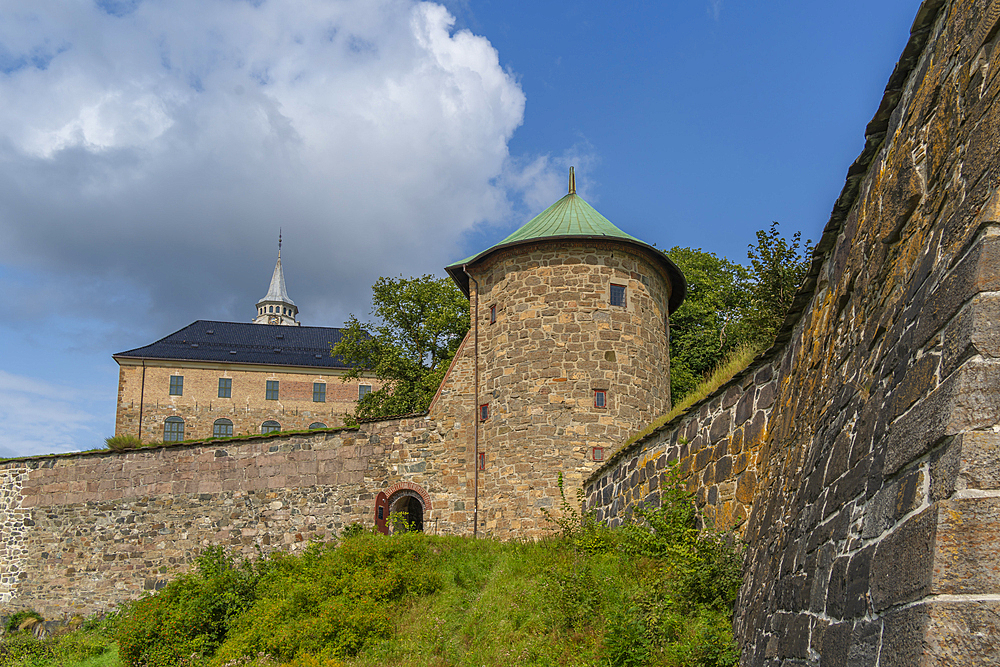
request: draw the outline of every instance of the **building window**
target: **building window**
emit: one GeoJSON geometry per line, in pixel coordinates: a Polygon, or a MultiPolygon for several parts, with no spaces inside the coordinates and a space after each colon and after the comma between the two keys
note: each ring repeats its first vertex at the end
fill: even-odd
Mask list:
{"type": "Polygon", "coordinates": [[[215,421],[213,425],[213,437],[229,437],[233,436],[233,423],[230,419],[222,418],[215,421]]]}
{"type": "Polygon", "coordinates": [[[218,391],[218,398],[231,398],[232,380],[231,378],[219,378],[218,391]]]}
{"type": "Polygon", "coordinates": [[[489,403],[485,404],[481,404],[479,409],[480,413],[480,421],[484,421],[488,420],[489,416],[489,403]]]}
{"type": "Polygon", "coordinates": [[[184,429],[185,423],[183,419],[179,417],[174,416],[166,418],[164,425],[164,434],[163,438],[164,442],[178,442],[184,440],[184,429]]]}
{"type": "Polygon", "coordinates": [[[320,382],[313,382],[313,402],[326,402],[326,383],[320,382]]]}
{"type": "Polygon", "coordinates": [[[592,459],[599,462],[604,460],[604,447],[592,447],[592,459]]]}
{"type": "Polygon", "coordinates": [[[326,424],[321,422],[315,422],[311,424],[307,427],[311,430],[316,429],[324,429],[328,428],[326,424]]]}
{"type": "Polygon", "coordinates": [[[265,396],[266,400],[278,400],[279,396],[279,381],[275,380],[266,380],[266,394],[265,396]]]}
{"type": "Polygon", "coordinates": [[[623,285],[611,284],[610,289],[610,302],[612,306],[626,307],[626,287],[623,285]]]}
{"type": "Polygon", "coordinates": [[[492,305],[490,308],[490,324],[492,324],[496,322],[496,305],[492,305]]]}
{"type": "Polygon", "coordinates": [[[183,376],[176,375],[174,376],[170,376],[169,383],[169,395],[183,395],[183,376]]]}
{"type": "Polygon", "coordinates": [[[367,395],[371,393],[372,389],[372,385],[361,384],[363,385],[359,385],[358,392],[358,400],[363,399],[367,395]]]}
{"type": "Polygon", "coordinates": [[[485,470],[486,466],[486,453],[480,452],[478,455],[478,466],[479,470],[485,470]]]}
{"type": "Polygon", "coordinates": [[[269,420],[264,422],[261,427],[261,433],[264,434],[281,431],[281,426],[277,421],[269,420]]]}
{"type": "Polygon", "coordinates": [[[594,395],[594,406],[597,408],[607,408],[606,394],[606,390],[595,390],[594,395]]]}

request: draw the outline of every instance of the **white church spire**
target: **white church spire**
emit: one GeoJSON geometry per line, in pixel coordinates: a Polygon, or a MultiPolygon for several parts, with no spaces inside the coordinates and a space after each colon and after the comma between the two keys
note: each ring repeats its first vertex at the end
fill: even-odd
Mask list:
{"type": "Polygon", "coordinates": [[[297,315],[297,308],[292,300],[287,295],[281,260],[281,247],[282,241],[281,232],[279,229],[278,256],[267,294],[257,304],[257,315],[253,321],[259,324],[274,324],[296,326],[300,324],[296,319],[297,315]]]}

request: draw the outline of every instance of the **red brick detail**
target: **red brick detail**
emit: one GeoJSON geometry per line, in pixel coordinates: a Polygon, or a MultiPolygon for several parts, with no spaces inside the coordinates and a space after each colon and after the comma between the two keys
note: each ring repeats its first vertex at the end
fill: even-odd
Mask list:
{"type": "Polygon", "coordinates": [[[416,484],[408,482],[399,482],[389,487],[383,491],[387,499],[391,501],[393,496],[399,491],[404,490],[410,490],[416,492],[420,497],[423,503],[425,512],[431,510],[431,502],[428,494],[423,488],[416,484]]]}

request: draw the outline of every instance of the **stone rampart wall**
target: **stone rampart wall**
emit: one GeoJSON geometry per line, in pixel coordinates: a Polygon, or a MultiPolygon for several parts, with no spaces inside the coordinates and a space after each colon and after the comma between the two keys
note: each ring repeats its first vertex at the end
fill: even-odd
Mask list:
{"type": "MultiPolygon", "coordinates": [[[[761,362],[777,368],[776,397],[756,448],[758,486],[743,533],[749,553],[734,623],[746,666],[1000,664],[1000,553],[994,548],[1000,536],[1000,168],[1000,50],[996,48],[1000,2],[927,0],[920,8],[907,47],[889,83],[881,108],[866,130],[866,149],[849,171],[847,183],[817,249],[807,282],[774,347],[761,362]]],[[[592,476],[589,497],[605,518],[616,520],[645,493],[634,473],[651,458],[677,457],[683,419],[633,447],[592,476]]],[[[729,430],[723,402],[732,385],[697,408],[699,433],[729,430]]],[[[692,484],[705,484],[698,467],[695,451],[692,484]]],[[[756,378],[759,365],[743,376],[756,378]]]]}
{"type": "Polygon", "coordinates": [[[777,395],[778,374],[774,361],[756,365],[742,373],[710,397],[641,440],[619,451],[584,482],[587,506],[595,510],[597,519],[619,526],[637,505],[657,505],[666,467],[673,463],[714,525],[724,528],[742,525],[748,516],[757,491],[761,449],[766,437],[768,421],[777,395]]]}

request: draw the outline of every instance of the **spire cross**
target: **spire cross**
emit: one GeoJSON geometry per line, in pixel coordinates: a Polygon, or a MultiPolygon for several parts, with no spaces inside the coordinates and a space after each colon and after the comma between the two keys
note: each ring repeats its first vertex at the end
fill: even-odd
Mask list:
{"type": "Polygon", "coordinates": [[[569,170],[569,183],[568,194],[576,194],[576,188],[574,168],[572,165],[569,170]]]}

